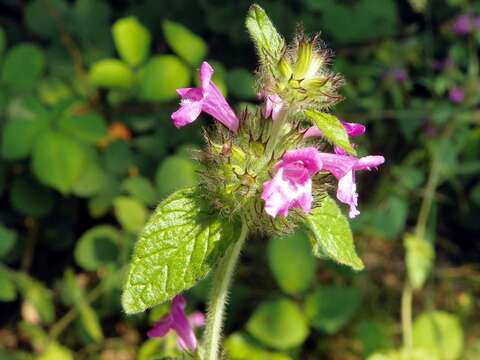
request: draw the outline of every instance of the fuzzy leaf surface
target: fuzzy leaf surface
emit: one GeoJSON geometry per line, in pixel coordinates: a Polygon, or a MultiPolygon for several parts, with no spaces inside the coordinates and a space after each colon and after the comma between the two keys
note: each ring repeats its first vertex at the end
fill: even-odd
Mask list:
{"type": "Polygon", "coordinates": [[[220,258],[229,245],[236,239],[235,234],[239,227],[235,227],[234,223],[220,220],[196,195],[193,187],[183,190],[177,191],[161,203],[147,223],[136,245],[129,273],[122,297],[122,305],[127,314],[137,313],[170,299],[179,293],[190,288],[207,275],[220,258]]]}
{"type": "Polygon", "coordinates": [[[312,243],[314,255],[318,257],[331,259],[337,262],[351,267],[355,270],[362,270],[364,266],[362,261],[358,256],[355,249],[353,238],[348,221],[342,213],[335,201],[331,197],[326,197],[322,202],[321,206],[314,209],[306,219],[306,223],[311,232],[310,237],[312,243]]]}

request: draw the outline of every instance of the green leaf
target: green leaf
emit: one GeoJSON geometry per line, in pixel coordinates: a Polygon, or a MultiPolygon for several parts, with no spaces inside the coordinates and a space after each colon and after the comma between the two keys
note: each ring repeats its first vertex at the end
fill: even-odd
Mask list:
{"type": "Polygon", "coordinates": [[[276,67],[282,56],[285,50],[285,42],[282,36],[277,31],[264,10],[258,5],[254,4],[249,9],[246,20],[246,27],[256,47],[260,62],[264,66],[275,72],[276,67]]]}
{"type": "Polygon", "coordinates": [[[7,54],[3,66],[1,79],[4,84],[16,90],[24,90],[33,87],[37,81],[44,68],[45,62],[44,54],[41,49],[34,45],[26,43],[22,43],[14,47],[7,54]]]}
{"type": "Polygon", "coordinates": [[[224,343],[225,350],[227,354],[227,359],[260,360],[264,359],[273,360],[292,360],[292,358],[285,354],[275,352],[271,352],[261,347],[254,342],[245,335],[241,333],[234,333],[227,338],[224,343]]]}
{"type": "Polygon", "coordinates": [[[310,0],[306,4],[312,4],[317,3],[313,7],[321,8],[322,12],[321,20],[323,29],[331,35],[340,44],[356,43],[367,42],[374,39],[385,38],[395,35],[397,28],[397,10],[396,1],[392,0],[386,0],[382,1],[382,6],[378,6],[378,0],[358,0],[354,2],[343,2],[331,0],[318,1],[310,0]],[[357,20],[352,22],[352,18],[357,20]]]}
{"type": "Polygon", "coordinates": [[[51,131],[46,131],[41,134],[37,140],[33,150],[32,163],[33,172],[39,180],[45,184],[65,193],[69,192],[76,181],[81,176],[86,164],[86,158],[84,149],[75,140],[57,132],[51,131]]]}
{"type": "Polygon", "coordinates": [[[253,75],[246,69],[242,68],[239,68],[228,71],[227,76],[227,82],[229,90],[232,94],[240,99],[254,99],[256,95],[255,88],[255,79],[253,75]]]}
{"type": "Polygon", "coordinates": [[[413,327],[413,336],[414,346],[425,349],[431,354],[439,359],[446,360],[454,360],[459,359],[463,349],[464,343],[464,333],[460,322],[457,316],[441,311],[434,311],[419,315],[415,320],[413,327]]]}
{"type": "Polygon", "coordinates": [[[42,321],[49,324],[54,320],[55,313],[54,309],[53,296],[50,290],[45,287],[42,283],[24,273],[15,273],[15,282],[19,291],[22,295],[27,303],[31,305],[38,314],[42,321]]]}
{"type": "Polygon", "coordinates": [[[391,195],[381,203],[377,205],[373,211],[372,220],[374,229],[384,235],[388,239],[395,239],[404,231],[408,213],[408,205],[407,201],[395,195],[391,195]]]}
{"type": "Polygon", "coordinates": [[[363,354],[365,358],[372,354],[376,352],[387,350],[393,348],[394,343],[392,335],[392,331],[384,324],[380,322],[367,320],[362,320],[356,327],[355,331],[357,339],[361,342],[362,346],[363,354]]]}
{"type": "Polygon", "coordinates": [[[307,297],[305,305],[305,311],[311,325],[315,328],[328,334],[335,334],[349,322],[360,305],[361,299],[358,289],[339,286],[330,286],[328,287],[322,287],[317,289],[307,297]]]}
{"type": "Polygon", "coordinates": [[[323,135],[323,137],[333,144],[341,148],[347,152],[354,155],[356,154],[356,152],[350,143],[348,134],[346,130],[339,119],[335,116],[327,113],[309,110],[304,111],[305,116],[310,119],[315,126],[319,128],[323,135]]]}
{"type": "Polygon", "coordinates": [[[74,252],[75,260],[79,266],[88,271],[95,271],[102,267],[118,263],[119,253],[119,248],[121,240],[121,234],[119,230],[112,226],[106,225],[100,225],[90,229],[83,234],[76,244],[74,252]]]}
{"type": "Polygon", "coordinates": [[[303,232],[296,232],[296,233],[280,237],[275,237],[270,240],[268,248],[268,258],[270,267],[277,282],[284,292],[294,295],[299,294],[308,289],[313,279],[316,268],[316,260],[312,255],[309,240],[303,232]]]}
{"type": "Polygon", "coordinates": [[[432,268],[435,255],[434,249],[431,243],[426,240],[412,234],[406,234],[404,238],[404,244],[406,251],[406,264],[409,281],[414,289],[418,289],[422,288],[430,273],[432,268]]]}
{"type": "Polygon", "coordinates": [[[15,231],[11,230],[4,226],[5,225],[0,224],[0,258],[5,256],[6,255],[11,251],[15,244],[17,240],[17,234],[15,231]]]}
{"type": "Polygon", "coordinates": [[[167,42],[174,52],[191,65],[194,66],[198,66],[205,57],[208,49],[207,45],[203,39],[181,24],[166,20],[163,23],[163,31],[167,42]]]}
{"type": "Polygon", "coordinates": [[[97,314],[94,310],[88,303],[83,302],[79,305],[78,309],[80,317],[79,316],[80,325],[86,333],[93,341],[97,343],[103,340],[104,337],[102,328],[97,314]]]}
{"type": "Polygon", "coordinates": [[[65,360],[74,360],[74,356],[72,351],[66,347],[55,342],[51,342],[45,350],[37,357],[36,356],[36,360],[56,360],[60,359],[65,360]]]}
{"type": "Polygon", "coordinates": [[[10,201],[13,208],[19,213],[26,216],[41,217],[47,215],[51,210],[54,203],[54,199],[52,191],[42,186],[37,182],[27,177],[18,177],[15,178],[10,191],[10,201]]]}
{"type": "Polygon", "coordinates": [[[419,348],[415,348],[411,351],[404,349],[388,351],[384,353],[376,353],[370,356],[369,356],[367,360],[428,360],[443,360],[436,357],[431,353],[423,349],[419,348]]]}
{"type": "Polygon", "coordinates": [[[167,101],[175,99],[178,97],[175,89],[186,87],[190,84],[191,76],[189,68],[175,56],[171,55],[153,56],[145,66],[142,77],[140,88],[140,95],[143,100],[152,101],[167,101]]]}
{"type": "Polygon", "coordinates": [[[116,218],[125,230],[130,232],[135,233],[139,232],[142,228],[147,218],[147,211],[143,204],[136,199],[131,197],[122,196],[118,197],[114,200],[114,210],[116,218]]]}
{"type": "Polygon", "coordinates": [[[168,195],[179,189],[196,185],[197,181],[196,167],[194,162],[177,155],[174,155],[166,158],[160,165],[156,172],[155,179],[156,184],[159,194],[162,196],[168,195]]]}
{"type": "Polygon", "coordinates": [[[117,20],[112,27],[112,32],[116,48],[122,59],[129,64],[133,66],[137,66],[144,62],[150,53],[151,37],[149,30],[145,27],[134,17],[128,17],[117,20]]]}
{"type": "Polygon", "coordinates": [[[136,176],[134,177],[130,177],[125,179],[122,184],[123,189],[146,205],[154,205],[157,201],[157,195],[154,187],[148,178],[140,176],[136,176]]]}
{"type": "Polygon", "coordinates": [[[25,14],[24,18],[29,29],[34,33],[43,37],[50,38],[59,37],[60,33],[54,17],[52,16],[52,12],[63,21],[63,19],[66,15],[68,11],[68,8],[64,0],[49,0],[47,9],[44,0],[34,0],[29,2],[25,9],[25,14]]]}
{"type": "Polygon", "coordinates": [[[134,84],[135,76],[131,69],[122,61],[115,59],[103,59],[105,60],[100,60],[93,64],[89,71],[89,77],[90,81],[94,86],[108,88],[129,88],[134,84]]]}
{"type": "Polygon", "coordinates": [[[301,345],[308,336],[309,332],[308,326],[305,318],[297,304],[290,300],[282,298],[280,299],[260,304],[248,321],[246,326],[249,333],[265,345],[280,350],[284,350],[301,345]]]}
{"type": "MultiPolygon", "coordinates": [[[[0,268],[0,302],[7,302],[14,301],[17,297],[17,293],[15,284],[13,280],[9,275],[9,273],[0,268]]],[[[4,239],[0,239],[1,242],[4,239]]]]}
{"type": "Polygon", "coordinates": [[[180,292],[190,288],[207,275],[220,258],[229,245],[236,239],[237,224],[219,219],[215,214],[211,214],[211,208],[202,203],[198,198],[193,189],[186,189],[175,193],[161,203],[147,223],[136,245],[132,260],[131,267],[122,297],[122,303],[124,310],[128,313],[137,313],[170,299],[180,292]]]}
{"type": "Polygon", "coordinates": [[[318,257],[327,257],[337,262],[351,267],[355,270],[362,270],[364,267],[363,263],[356,253],[352,235],[348,221],[342,213],[334,200],[329,197],[325,197],[322,201],[320,207],[313,209],[306,219],[306,223],[312,233],[310,237],[312,244],[314,254],[318,257]]]}
{"type": "Polygon", "coordinates": [[[37,120],[11,120],[6,122],[2,135],[2,155],[5,159],[12,160],[17,160],[25,158],[30,155],[34,142],[36,139],[38,134],[45,125],[45,123],[37,120]]]}
{"type": "Polygon", "coordinates": [[[60,120],[59,125],[62,129],[79,139],[91,143],[95,143],[107,135],[107,125],[104,119],[99,115],[94,112],[77,116],[73,115],[65,117],[60,120]]]}
{"type": "Polygon", "coordinates": [[[104,171],[99,164],[97,159],[91,159],[88,165],[74,184],[72,188],[72,193],[80,197],[90,197],[99,193],[103,187],[107,186],[108,179],[104,171]]]}
{"type": "Polygon", "coordinates": [[[121,175],[127,173],[130,166],[133,164],[132,153],[129,146],[127,142],[122,140],[118,140],[110,144],[106,149],[103,155],[103,160],[105,168],[109,171],[115,174],[121,175]]]}

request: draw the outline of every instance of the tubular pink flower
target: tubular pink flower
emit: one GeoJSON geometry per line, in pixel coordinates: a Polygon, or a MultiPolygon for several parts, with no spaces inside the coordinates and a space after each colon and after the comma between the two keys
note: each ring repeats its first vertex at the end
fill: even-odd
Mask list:
{"type": "Polygon", "coordinates": [[[177,89],[177,93],[181,96],[180,108],[171,115],[174,125],[179,128],[189,124],[196,120],[202,111],[210,115],[223,124],[233,132],[237,132],[239,125],[239,121],[234,112],[216,86],[211,80],[214,70],[207,62],[203,62],[200,69],[200,80],[201,86],[198,88],[183,88],[177,89]]]}
{"type": "Polygon", "coordinates": [[[157,322],[152,329],[148,331],[147,335],[150,337],[163,337],[172,329],[178,336],[178,346],[182,349],[187,349],[195,352],[197,345],[197,340],[193,329],[196,327],[203,326],[205,322],[205,319],[202,313],[197,312],[192,314],[190,320],[187,317],[185,313],[185,308],[186,302],[183,296],[177,295],[173,300],[170,313],[157,322]]]}
{"type": "Polygon", "coordinates": [[[384,163],[384,156],[369,156],[361,158],[356,158],[352,156],[326,153],[319,153],[324,169],[332,173],[338,181],[337,196],[338,200],[350,206],[349,217],[353,218],[360,213],[357,209],[358,203],[358,195],[356,189],[355,172],[359,170],[370,170],[384,163]]]}
{"type": "Polygon", "coordinates": [[[281,111],[284,105],[283,101],[282,100],[278,95],[274,94],[272,95],[267,95],[265,98],[265,105],[263,113],[264,118],[268,118],[271,117],[273,121],[274,120],[278,118],[281,111]]]}
{"type": "Polygon", "coordinates": [[[276,164],[275,168],[277,172],[272,179],[264,183],[264,188],[262,194],[262,198],[265,202],[265,212],[274,218],[278,215],[287,216],[289,208],[301,208],[306,213],[310,213],[313,199],[312,194],[312,182],[311,177],[322,168],[322,162],[320,159],[318,149],[311,147],[286,152],[281,161],[276,164]]]}

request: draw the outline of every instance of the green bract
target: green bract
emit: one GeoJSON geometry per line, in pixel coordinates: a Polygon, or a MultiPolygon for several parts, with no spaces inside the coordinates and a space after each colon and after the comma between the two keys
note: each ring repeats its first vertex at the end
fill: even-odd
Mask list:
{"type": "Polygon", "coordinates": [[[336,116],[326,113],[316,111],[306,110],[305,113],[306,117],[311,120],[316,127],[322,132],[322,136],[335,145],[341,148],[347,152],[352,154],[356,154],[356,152],[350,143],[348,135],[344,127],[341,122],[336,116]]]}
{"type": "Polygon", "coordinates": [[[239,227],[235,222],[221,220],[203,203],[194,188],[177,191],[159,205],[145,227],[135,247],[130,270],[122,297],[123,308],[128,313],[137,313],[170,299],[178,293],[191,287],[208,273],[221,257],[223,253],[236,239],[239,227]]]}

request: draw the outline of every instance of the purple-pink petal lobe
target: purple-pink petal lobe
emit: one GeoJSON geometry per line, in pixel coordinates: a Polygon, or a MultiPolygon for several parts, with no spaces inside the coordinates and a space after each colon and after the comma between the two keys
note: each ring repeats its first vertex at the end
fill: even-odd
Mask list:
{"type": "Polygon", "coordinates": [[[352,156],[326,153],[319,153],[323,164],[323,169],[329,171],[338,180],[337,197],[340,201],[350,206],[349,217],[353,218],[360,213],[357,209],[358,203],[358,195],[356,187],[355,172],[359,170],[370,170],[384,163],[384,156],[369,156],[361,158],[356,158],[352,156]]]}
{"type": "Polygon", "coordinates": [[[203,62],[200,69],[200,83],[202,85],[198,88],[183,88],[177,89],[177,93],[181,96],[180,108],[173,113],[171,117],[175,126],[179,128],[189,124],[196,120],[202,111],[210,115],[223,124],[233,132],[237,132],[239,125],[239,121],[234,112],[218,89],[212,81],[213,69],[207,62],[203,62]]]}
{"type": "Polygon", "coordinates": [[[193,329],[199,326],[203,326],[205,321],[202,313],[194,313],[190,319],[186,317],[185,308],[186,302],[182,295],[177,295],[173,300],[171,307],[170,313],[157,322],[151,330],[146,334],[150,337],[163,337],[172,329],[177,335],[178,346],[182,349],[187,349],[195,352],[197,345],[197,340],[193,329]]]}
{"type": "Polygon", "coordinates": [[[287,216],[290,208],[300,208],[306,213],[310,213],[313,200],[312,193],[312,182],[311,177],[322,168],[322,163],[319,157],[319,153],[317,149],[310,147],[286,152],[281,161],[275,165],[276,173],[272,179],[264,183],[264,188],[262,194],[262,198],[265,202],[265,210],[267,214],[273,217],[280,216],[287,216]]]}

